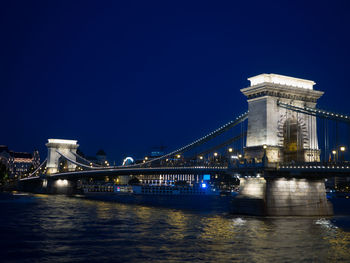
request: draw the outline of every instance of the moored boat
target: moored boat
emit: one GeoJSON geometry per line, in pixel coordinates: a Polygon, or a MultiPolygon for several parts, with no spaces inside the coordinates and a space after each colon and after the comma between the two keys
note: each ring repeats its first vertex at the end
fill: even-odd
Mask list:
{"type": "Polygon", "coordinates": [[[198,184],[181,186],[171,185],[115,185],[111,184],[99,185],[83,185],[82,188],[84,197],[90,199],[106,201],[114,201],[122,203],[167,207],[172,208],[196,210],[215,211],[228,212],[230,207],[231,196],[224,195],[220,195],[220,192],[213,188],[209,184],[203,183],[198,184]]]}

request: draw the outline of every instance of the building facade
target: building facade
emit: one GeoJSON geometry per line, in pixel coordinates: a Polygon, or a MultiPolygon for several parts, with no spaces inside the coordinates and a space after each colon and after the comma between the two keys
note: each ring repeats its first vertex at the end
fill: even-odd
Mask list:
{"type": "Polygon", "coordinates": [[[0,162],[4,164],[7,168],[9,171],[10,177],[14,178],[18,178],[27,173],[32,169],[36,169],[40,164],[40,158],[39,153],[36,149],[33,153],[23,152],[16,152],[8,149],[8,147],[4,145],[0,145],[0,162]]]}

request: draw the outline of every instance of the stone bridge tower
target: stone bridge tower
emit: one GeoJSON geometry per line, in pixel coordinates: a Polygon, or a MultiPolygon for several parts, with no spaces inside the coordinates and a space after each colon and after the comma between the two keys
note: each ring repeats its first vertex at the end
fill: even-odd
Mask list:
{"type": "MultiPolygon", "coordinates": [[[[51,139],[48,139],[48,143],[46,145],[48,149],[47,166],[47,173],[50,174],[57,173],[59,169],[59,161],[61,157],[61,156],[58,152],[62,153],[64,155],[70,159],[74,161],[76,161],[76,156],[74,155],[79,145],[78,145],[76,140],[51,139]]],[[[67,170],[70,171],[74,171],[76,167],[76,165],[70,162],[67,162],[67,170]]]]}
{"type": "Polygon", "coordinates": [[[322,91],[313,90],[314,81],[307,80],[274,74],[261,74],[248,79],[251,85],[246,88],[240,90],[247,97],[249,110],[248,119],[247,141],[245,151],[245,158],[249,160],[252,159],[261,160],[265,152],[269,162],[309,162],[320,161],[320,151],[318,146],[316,117],[286,109],[279,106],[278,102],[300,107],[306,106],[315,109],[317,100],[323,95],[322,91]]]}

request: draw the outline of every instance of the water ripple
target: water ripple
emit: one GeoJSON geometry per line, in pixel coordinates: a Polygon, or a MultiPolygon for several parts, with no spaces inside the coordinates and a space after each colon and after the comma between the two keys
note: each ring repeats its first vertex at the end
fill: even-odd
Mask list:
{"type": "Polygon", "coordinates": [[[349,217],[336,218],[280,217],[263,218],[222,215],[189,211],[83,200],[78,198],[70,198],[62,196],[0,196],[0,229],[1,237],[0,242],[2,262],[141,262],[145,261],[160,262],[287,262],[350,262],[349,250],[350,246],[349,217]],[[337,226],[340,221],[343,226],[337,226]]]}

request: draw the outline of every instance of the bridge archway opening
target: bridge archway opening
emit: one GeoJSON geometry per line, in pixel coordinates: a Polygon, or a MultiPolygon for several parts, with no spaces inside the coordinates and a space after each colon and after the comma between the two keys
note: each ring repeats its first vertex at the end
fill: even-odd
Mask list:
{"type": "Polygon", "coordinates": [[[304,153],[303,144],[303,135],[301,126],[296,118],[288,118],[285,122],[283,128],[283,150],[284,162],[303,162],[304,160],[304,156],[303,151],[304,153]]]}
{"type": "Polygon", "coordinates": [[[60,158],[59,156],[58,163],[58,172],[67,172],[68,170],[68,164],[69,164],[67,160],[62,156],[60,158]]]}

